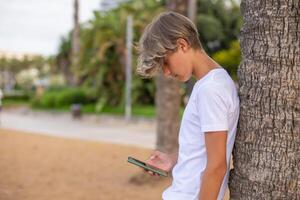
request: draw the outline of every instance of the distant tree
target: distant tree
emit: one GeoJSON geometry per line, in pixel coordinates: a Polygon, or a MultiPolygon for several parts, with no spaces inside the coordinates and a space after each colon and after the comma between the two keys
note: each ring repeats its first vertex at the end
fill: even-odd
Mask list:
{"type": "Polygon", "coordinates": [[[237,69],[240,63],[241,59],[240,46],[238,41],[236,40],[231,42],[229,49],[224,49],[212,54],[212,58],[225,68],[234,80],[237,80],[237,69]]]}
{"type": "Polygon", "coordinates": [[[71,54],[71,62],[73,70],[73,79],[72,84],[74,85],[78,85],[80,81],[77,72],[76,68],[78,68],[79,55],[80,47],[80,33],[79,14],[79,2],[78,0],[74,0],[74,9],[73,7],[74,13],[73,17],[74,27],[72,33],[71,54]]]}
{"type": "MultiPolygon", "coordinates": [[[[179,124],[180,118],[179,114],[181,98],[180,89],[180,83],[174,79],[166,78],[161,72],[156,79],[157,90],[156,95],[157,124],[157,140],[156,145],[159,150],[166,152],[172,152],[178,148],[178,142],[179,124]]],[[[166,3],[166,9],[178,12],[184,15],[187,15],[187,0],[168,0],[166,3]]]]}
{"type": "Polygon", "coordinates": [[[242,20],[238,4],[234,1],[220,0],[211,1],[213,0],[197,0],[197,18],[196,22],[200,37],[204,47],[209,54],[213,53],[221,49],[225,49],[229,48],[231,41],[236,40],[238,36],[242,21],[242,20]]]}
{"type": "Polygon", "coordinates": [[[68,85],[72,85],[73,81],[73,74],[71,70],[71,41],[70,36],[66,37],[62,37],[60,43],[59,49],[58,50],[58,54],[56,55],[56,59],[57,71],[63,74],[64,77],[68,85]]]}

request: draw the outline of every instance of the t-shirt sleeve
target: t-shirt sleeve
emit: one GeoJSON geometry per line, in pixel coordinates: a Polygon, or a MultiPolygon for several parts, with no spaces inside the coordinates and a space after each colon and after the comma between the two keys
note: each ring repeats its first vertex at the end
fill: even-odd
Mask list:
{"type": "Polygon", "coordinates": [[[200,131],[203,132],[221,131],[228,130],[228,107],[226,99],[226,93],[224,89],[222,89],[222,85],[214,86],[211,85],[211,87],[207,86],[200,88],[199,89],[197,93],[196,102],[197,112],[199,117],[200,123],[200,131]]]}

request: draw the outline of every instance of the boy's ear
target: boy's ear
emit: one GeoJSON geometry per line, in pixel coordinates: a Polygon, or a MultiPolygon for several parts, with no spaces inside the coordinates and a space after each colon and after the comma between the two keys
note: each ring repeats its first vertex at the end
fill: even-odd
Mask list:
{"type": "Polygon", "coordinates": [[[184,39],[183,38],[179,38],[178,40],[177,38],[177,44],[178,48],[179,48],[183,51],[187,51],[189,47],[189,46],[188,42],[184,39]]]}

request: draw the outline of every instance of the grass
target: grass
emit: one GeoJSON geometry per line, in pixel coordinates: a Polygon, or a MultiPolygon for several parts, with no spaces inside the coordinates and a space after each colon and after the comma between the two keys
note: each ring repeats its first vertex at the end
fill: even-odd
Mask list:
{"type": "MultiPolygon", "coordinates": [[[[156,110],[154,105],[134,105],[132,108],[132,115],[135,116],[151,117],[155,117],[156,113],[156,110]]],[[[110,114],[123,115],[125,112],[125,108],[123,107],[115,107],[107,106],[103,109],[102,113],[110,114]]]]}
{"type": "MultiPolygon", "coordinates": [[[[133,105],[132,108],[132,114],[133,116],[142,117],[149,117],[147,118],[155,117],[156,115],[156,109],[154,105],[133,105]]],[[[118,106],[120,107],[105,106],[107,107],[104,107],[101,113],[107,114],[118,115],[124,115],[125,111],[125,109],[126,108],[118,106]]],[[[84,105],[82,108],[83,113],[95,113],[94,106],[94,104],[87,104],[89,105],[84,105]]],[[[181,106],[180,112],[180,116],[182,116],[184,108],[182,107],[181,106]]]]}
{"type": "MultiPolygon", "coordinates": [[[[106,114],[120,116],[124,115],[125,111],[125,109],[121,107],[117,107],[109,106],[104,107],[102,111],[99,113],[96,112],[95,109],[95,104],[87,104],[81,106],[82,113],[90,114],[106,114]]],[[[142,117],[155,117],[156,114],[154,106],[148,105],[150,106],[134,106],[132,109],[132,114],[133,116],[142,117]]],[[[70,111],[70,106],[63,106],[65,107],[55,108],[32,108],[35,110],[43,110],[63,112],[70,111]]]]}
{"type": "Polygon", "coordinates": [[[3,103],[3,107],[7,107],[22,106],[29,106],[30,104],[31,103],[27,100],[17,100],[9,99],[5,99],[1,102],[3,103]]]}
{"type": "MultiPolygon", "coordinates": [[[[132,108],[132,114],[133,116],[146,117],[155,117],[156,113],[156,110],[154,105],[134,105],[132,108]]],[[[125,111],[125,108],[120,106],[115,107],[111,106],[105,106],[101,112],[103,114],[119,115],[118,116],[124,115],[125,111]]],[[[83,105],[82,109],[83,113],[95,113],[95,105],[93,104],[86,104],[88,105],[83,105]]]]}
{"type": "MultiPolygon", "coordinates": [[[[95,110],[95,104],[84,104],[86,105],[82,105],[82,113],[89,114],[106,114],[120,116],[124,115],[125,111],[125,108],[120,106],[115,107],[111,106],[105,106],[101,112],[102,113],[97,113],[95,110]]],[[[154,105],[133,105],[132,108],[132,115],[136,117],[141,117],[152,118],[156,116],[156,109],[154,105]]],[[[3,100],[3,106],[6,107],[11,107],[26,106],[31,107],[30,101],[26,100],[16,100],[6,99],[8,100],[3,100]]],[[[54,112],[66,112],[70,111],[70,106],[62,106],[64,107],[56,108],[40,108],[32,107],[33,110],[56,111],[54,112]]],[[[184,108],[180,108],[180,116],[182,116],[184,108]]]]}

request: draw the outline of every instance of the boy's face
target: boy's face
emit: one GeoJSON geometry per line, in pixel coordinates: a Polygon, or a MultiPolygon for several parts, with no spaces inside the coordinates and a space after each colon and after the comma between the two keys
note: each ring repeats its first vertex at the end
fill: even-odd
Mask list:
{"type": "Polygon", "coordinates": [[[179,41],[177,50],[174,52],[167,53],[164,59],[163,70],[165,76],[170,76],[182,82],[187,82],[185,81],[189,80],[192,75],[192,66],[189,57],[190,57],[187,44],[185,40],[181,39],[184,41],[179,41]]]}

